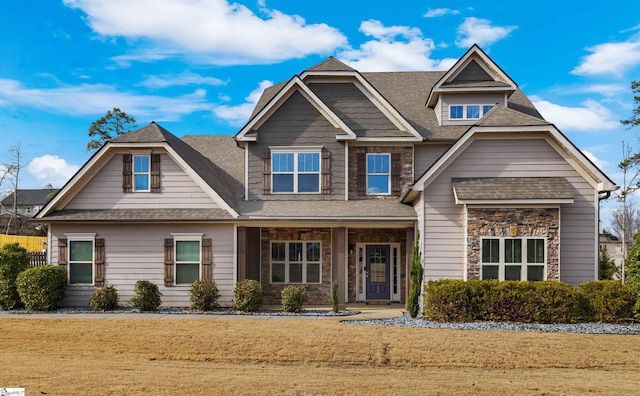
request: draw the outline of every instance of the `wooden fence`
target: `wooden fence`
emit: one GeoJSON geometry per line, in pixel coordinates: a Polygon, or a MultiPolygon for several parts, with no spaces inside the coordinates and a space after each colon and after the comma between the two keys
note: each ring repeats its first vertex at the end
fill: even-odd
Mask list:
{"type": "Polygon", "coordinates": [[[23,247],[29,252],[40,252],[47,248],[46,244],[47,238],[45,237],[24,236],[10,235],[0,234],[0,248],[8,243],[19,243],[23,247]]]}
{"type": "Polygon", "coordinates": [[[47,265],[47,253],[45,252],[28,252],[29,258],[30,258],[30,262],[29,267],[34,267],[38,266],[47,265]]]}

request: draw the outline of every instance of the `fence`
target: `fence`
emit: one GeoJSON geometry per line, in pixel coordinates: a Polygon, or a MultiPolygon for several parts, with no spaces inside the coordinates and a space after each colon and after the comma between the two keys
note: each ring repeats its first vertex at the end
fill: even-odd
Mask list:
{"type": "Polygon", "coordinates": [[[43,237],[26,236],[8,235],[0,234],[0,248],[8,243],[19,243],[23,247],[29,252],[40,252],[47,248],[46,244],[47,238],[43,237]]]}
{"type": "Polygon", "coordinates": [[[46,252],[28,252],[29,258],[30,258],[30,262],[29,267],[34,267],[38,266],[47,265],[47,256],[46,252]]]}

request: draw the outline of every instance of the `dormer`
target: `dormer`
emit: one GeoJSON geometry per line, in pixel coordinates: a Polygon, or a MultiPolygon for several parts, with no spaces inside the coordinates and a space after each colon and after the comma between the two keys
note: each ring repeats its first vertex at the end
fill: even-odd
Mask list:
{"type": "Polygon", "coordinates": [[[517,84],[475,43],[443,76],[432,88],[427,101],[427,107],[433,108],[436,114],[439,125],[474,125],[497,104],[508,107],[508,99],[517,89],[517,84]]]}

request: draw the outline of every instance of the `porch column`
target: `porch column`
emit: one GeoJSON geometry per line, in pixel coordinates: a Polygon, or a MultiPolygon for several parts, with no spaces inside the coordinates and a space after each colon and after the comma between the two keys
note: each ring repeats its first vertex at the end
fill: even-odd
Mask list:
{"type": "Polygon", "coordinates": [[[247,238],[247,227],[237,227],[237,281],[246,280],[247,260],[247,253],[248,249],[247,238]]]}
{"type": "Polygon", "coordinates": [[[332,229],[332,281],[337,281],[339,286],[339,305],[340,309],[344,309],[346,305],[346,294],[348,290],[346,278],[347,257],[346,246],[346,242],[347,235],[345,227],[337,227],[332,229]]]}
{"type": "Polygon", "coordinates": [[[409,228],[406,228],[406,264],[405,276],[406,280],[405,285],[405,309],[408,309],[409,294],[410,284],[410,271],[413,253],[413,245],[415,236],[415,232],[413,227],[409,228]]]}

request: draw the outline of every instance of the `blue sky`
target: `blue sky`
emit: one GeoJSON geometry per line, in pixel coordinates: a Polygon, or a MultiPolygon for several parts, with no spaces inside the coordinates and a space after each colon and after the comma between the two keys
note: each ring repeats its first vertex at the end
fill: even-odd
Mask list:
{"type": "Polygon", "coordinates": [[[621,155],[621,143],[624,139],[636,146],[636,133],[623,129],[618,120],[629,117],[634,104],[629,81],[640,78],[640,6],[626,0],[595,2],[545,0],[529,1],[364,1],[324,0],[320,1],[264,0],[231,3],[224,0],[54,0],[40,1],[6,2],[0,15],[0,150],[0,164],[9,161],[7,149],[21,142],[24,167],[19,185],[23,188],[60,187],[91,156],[85,149],[89,124],[115,106],[136,117],[139,127],[155,120],[178,136],[190,134],[235,134],[245,122],[261,91],[270,84],[282,81],[332,55],[362,71],[446,69],[474,43],[478,43],[520,86],[547,119],[553,122],[582,150],[618,183],[617,163],[621,155]]]}

